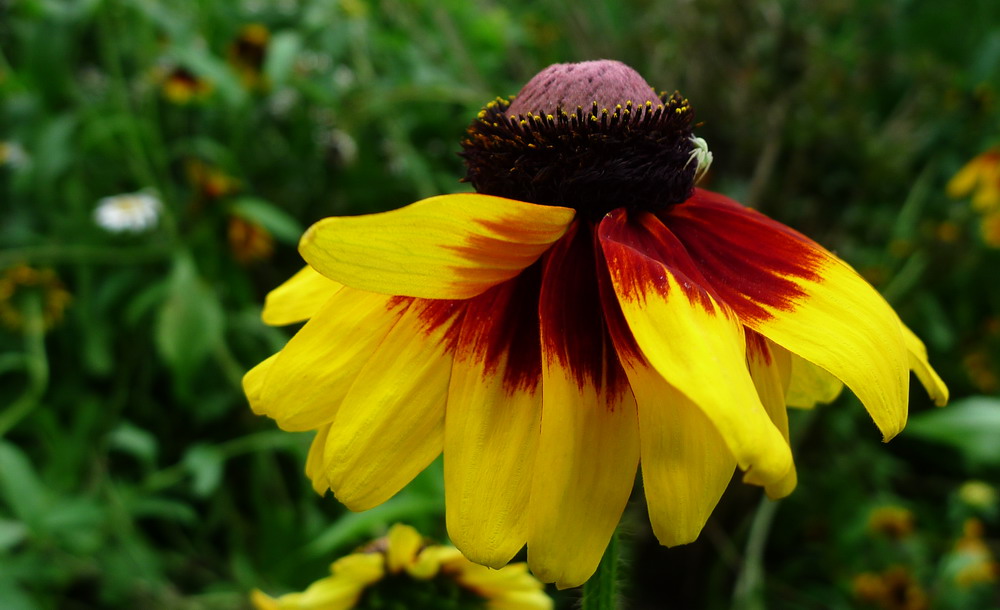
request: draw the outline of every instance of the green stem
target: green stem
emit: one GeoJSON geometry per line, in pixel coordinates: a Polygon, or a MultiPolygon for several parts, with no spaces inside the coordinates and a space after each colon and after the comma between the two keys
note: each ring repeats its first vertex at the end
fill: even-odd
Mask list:
{"type": "Polygon", "coordinates": [[[620,558],[617,530],[612,536],[595,574],[585,583],[583,589],[582,610],[617,610],[617,598],[618,570],[620,558]]]}
{"type": "Polygon", "coordinates": [[[25,325],[24,332],[25,350],[24,363],[28,378],[27,388],[9,407],[0,413],[0,439],[4,436],[38,406],[48,385],[49,377],[49,366],[44,341],[45,328],[41,302],[39,298],[27,299],[24,307],[25,325]]]}
{"type": "Polygon", "coordinates": [[[754,517],[751,525],[742,568],[738,576],[734,593],[734,607],[743,610],[761,610],[765,609],[764,596],[764,554],[769,534],[779,502],[763,497],[754,517]]]}

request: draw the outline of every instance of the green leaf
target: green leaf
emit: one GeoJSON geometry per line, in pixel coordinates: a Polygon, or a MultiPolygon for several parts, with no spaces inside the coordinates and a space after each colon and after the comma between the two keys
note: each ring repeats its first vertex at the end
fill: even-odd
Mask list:
{"type": "Polygon", "coordinates": [[[199,367],[211,352],[222,340],[224,328],[224,313],[217,296],[200,278],[190,257],[182,255],[176,258],[169,282],[166,299],[161,308],[155,331],[155,342],[161,356],[179,375],[186,376],[199,367]]]}
{"type": "Polygon", "coordinates": [[[0,552],[8,551],[26,538],[28,534],[28,529],[26,525],[20,521],[4,519],[0,519],[0,552]]]}
{"type": "Polygon", "coordinates": [[[150,467],[154,464],[157,456],[158,443],[156,438],[153,434],[126,421],[119,424],[108,435],[108,441],[109,447],[126,453],[140,460],[145,466],[150,467]]]}
{"type": "Polygon", "coordinates": [[[44,511],[46,504],[45,498],[46,492],[41,482],[37,477],[29,459],[19,448],[7,442],[0,441],[0,493],[16,516],[21,520],[27,523],[34,523],[44,511]]]}
{"type": "Polygon", "coordinates": [[[301,36],[295,31],[284,31],[276,34],[272,37],[267,51],[267,55],[264,66],[264,73],[273,88],[277,88],[285,82],[291,72],[302,45],[301,36]]]}
{"type": "Polygon", "coordinates": [[[225,458],[217,447],[209,445],[195,445],[186,452],[183,458],[183,463],[193,477],[192,484],[193,492],[200,497],[207,497],[217,489],[222,478],[225,458]]]}
{"type": "Polygon", "coordinates": [[[1000,398],[981,396],[974,396],[954,403],[946,408],[922,413],[912,417],[904,432],[907,436],[949,446],[958,451],[973,466],[1000,466],[1000,398]]]}
{"type": "Polygon", "coordinates": [[[297,220],[279,207],[263,199],[247,197],[243,197],[235,201],[232,207],[233,213],[247,219],[258,223],[271,233],[278,241],[290,244],[296,244],[305,230],[297,220]]]}
{"type": "Polygon", "coordinates": [[[36,610],[40,607],[30,599],[27,593],[12,580],[0,576],[0,606],[6,610],[36,610]]]}

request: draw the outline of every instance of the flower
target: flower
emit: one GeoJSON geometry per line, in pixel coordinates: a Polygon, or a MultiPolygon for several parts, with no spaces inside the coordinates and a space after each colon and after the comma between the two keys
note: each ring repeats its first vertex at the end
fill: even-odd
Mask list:
{"type": "Polygon", "coordinates": [[[94,220],[101,227],[110,232],[116,233],[129,232],[137,233],[150,229],[156,225],[162,206],[161,201],[152,194],[141,192],[104,197],[100,199],[94,213],[94,220]]]}
{"type": "Polygon", "coordinates": [[[186,161],[185,169],[188,180],[196,189],[199,196],[208,199],[219,199],[240,191],[240,181],[219,168],[201,160],[192,158],[186,161]]]}
{"type": "Polygon", "coordinates": [[[983,214],[980,220],[980,231],[984,244],[992,248],[1000,248],[1000,209],[983,214]]]}
{"type": "Polygon", "coordinates": [[[997,582],[1000,578],[1000,563],[995,558],[989,547],[983,540],[984,528],[981,521],[971,517],[963,523],[963,537],[956,541],[953,556],[955,568],[953,578],[960,587],[967,588],[981,584],[997,582]]]}
{"type": "Polygon", "coordinates": [[[270,32],[264,24],[252,23],[243,26],[235,40],[230,45],[228,51],[229,61],[238,73],[244,85],[250,89],[263,88],[266,84],[262,73],[267,54],[270,32]]]}
{"type": "Polygon", "coordinates": [[[789,494],[797,482],[788,441],[786,405],[807,407],[836,396],[844,383],[858,395],[887,441],[903,428],[907,415],[908,370],[913,369],[939,405],[947,401],[947,390],[928,363],[926,350],[878,293],[844,262],[806,237],[721,195],[694,188],[692,110],[682,95],[657,96],[637,73],[617,61],[554,65],[533,78],[514,100],[490,103],[470,126],[463,152],[476,193],[435,196],[395,211],[358,217],[325,219],[310,227],[299,245],[308,266],[268,296],[262,317],[271,325],[310,320],[281,351],[249,371],[243,382],[252,408],[287,430],[318,430],[306,469],[318,492],[329,489],[353,511],[382,504],[444,451],[446,520],[451,541],[472,561],[493,567],[504,565],[527,542],[529,566],[543,580],[564,587],[580,585],[593,573],[628,500],[639,462],[653,531],[663,545],[679,545],[696,539],[738,465],[748,483],[762,485],[773,498],[789,494]]]}
{"type": "Polygon", "coordinates": [[[201,100],[208,96],[213,88],[211,83],[201,78],[193,72],[182,66],[175,66],[163,76],[161,84],[163,96],[169,101],[178,105],[184,105],[201,100]]]}
{"type": "Polygon", "coordinates": [[[232,214],[229,219],[227,232],[230,250],[237,261],[246,264],[267,259],[274,253],[274,239],[270,232],[258,223],[232,214]]]}
{"type": "Polygon", "coordinates": [[[337,610],[354,608],[397,607],[418,608],[482,607],[509,610],[547,610],[552,608],[552,600],[545,594],[542,584],[528,573],[524,563],[513,564],[498,570],[491,570],[466,560],[455,547],[428,545],[412,527],[396,523],[389,531],[386,537],[375,541],[358,552],[339,559],[330,566],[332,575],[314,583],[301,593],[290,593],[275,599],[256,589],[250,597],[257,610],[337,610]],[[423,588],[418,583],[428,583],[423,588]]]}
{"type": "Polygon", "coordinates": [[[906,538],[913,532],[915,518],[913,512],[904,507],[892,505],[878,507],[870,513],[868,521],[868,529],[871,533],[883,535],[890,538],[898,540],[906,538]]]}
{"type": "Polygon", "coordinates": [[[948,183],[946,188],[949,195],[954,198],[961,198],[973,192],[972,204],[975,208],[981,211],[987,211],[1000,208],[1000,148],[993,148],[975,157],[959,170],[948,183]]]}
{"type": "Polygon", "coordinates": [[[884,610],[925,610],[930,607],[927,594],[925,590],[906,567],[900,566],[893,566],[880,573],[872,572],[859,573],[853,580],[853,591],[856,599],[884,610]]]}
{"type": "Polygon", "coordinates": [[[26,301],[33,297],[39,299],[42,330],[49,330],[61,321],[67,306],[71,300],[71,296],[53,270],[49,269],[37,269],[24,265],[17,265],[6,270],[0,277],[0,321],[11,330],[25,330],[28,326],[29,316],[26,311],[26,301]]]}

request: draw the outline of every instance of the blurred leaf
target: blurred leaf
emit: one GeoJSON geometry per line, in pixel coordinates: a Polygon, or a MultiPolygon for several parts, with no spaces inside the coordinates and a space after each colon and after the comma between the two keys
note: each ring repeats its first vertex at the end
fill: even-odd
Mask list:
{"type": "Polygon", "coordinates": [[[16,516],[26,523],[35,523],[45,509],[45,490],[41,482],[36,475],[29,459],[19,448],[7,442],[0,440],[0,491],[16,516]]]}
{"type": "Polygon", "coordinates": [[[216,446],[208,445],[195,445],[186,452],[183,458],[183,463],[193,477],[192,484],[193,492],[200,497],[206,497],[217,489],[222,477],[225,458],[216,446]]]}
{"type": "Polygon", "coordinates": [[[912,417],[905,430],[908,436],[950,446],[963,455],[972,466],[1000,466],[1000,398],[981,396],[975,396],[958,401],[943,409],[924,412],[912,417]]]}
{"type": "Polygon", "coordinates": [[[161,308],[155,331],[156,345],[161,356],[179,374],[186,376],[198,368],[222,339],[224,322],[223,310],[217,296],[200,278],[192,260],[187,255],[181,255],[176,258],[169,282],[167,298],[161,308]]]}
{"type": "Polygon", "coordinates": [[[25,524],[19,521],[4,519],[0,519],[0,553],[7,551],[18,544],[26,538],[29,530],[25,524]]]}
{"type": "Polygon", "coordinates": [[[245,197],[237,200],[232,207],[233,212],[245,219],[255,221],[265,228],[279,241],[290,244],[297,244],[304,231],[300,223],[293,217],[283,210],[271,203],[262,199],[245,197]]]}
{"type": "Polygon", "coordinates": [[[156,437],[149,432],[126,421],[117,425],[108,435],[108,443],[110,448],[118,450],[137,458],[147,467],[152,467],[156,460],[158,445],[156,437]]]}
{"type": "Polygon", "coordinates": [[[131,501],[128,506],[130,514],[136,518],[155,518],[182,523],[195,523],[198,519],[198,513],[190,506],[182,502],[165,498],[155,497],[140,497],[131,501]]]}
{"type": "Polygon", "coordinates": [[[277,88],[285,82],[291,72],[302,45],[301,35],[294,31],[282,31],[273,36],[267,50],[267,55],[264,66],[264,73],[273,88],[277,88]]]}
{"type": "Polygon", "coordinates": [[[0,575],[0,608],[7,610],[36,610],[40,607],[33,602],[26,592],[13,581],[0,575]]]}
{"type": "Polygon", "coordinates": [[[188,41],[180,42],[172,47],[172,54],[178,59],[179,63],[210,83],[218,92],[221,98],[230,105],[239,105],[246,100],[246,93],[238,77],[227,63],[213,55],[201,45],[188,41]]]}
{"type": "Polygon", "coordinates": [[[32,158],[35,164],[37,180],[45,182],[53,180],[62,173],[70,164],[74,157],[75,147],[73,141],[73,136],[77,123],[77,117],[72,114],[64,114],[51,120],[42,131],[32,158]]]}

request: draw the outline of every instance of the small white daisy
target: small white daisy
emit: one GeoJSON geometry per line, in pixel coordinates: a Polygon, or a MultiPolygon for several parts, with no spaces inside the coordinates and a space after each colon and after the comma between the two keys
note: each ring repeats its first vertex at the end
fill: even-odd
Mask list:
{"type": "Polygon", "coordinates": [[[162,205],[158,198],[148,193],[138,192],[107,197],[100,199],[94,213],[95,222],[107,231],[115,233],[128,232],[140,232],[152,228],[157,222],[162,205]]]}

